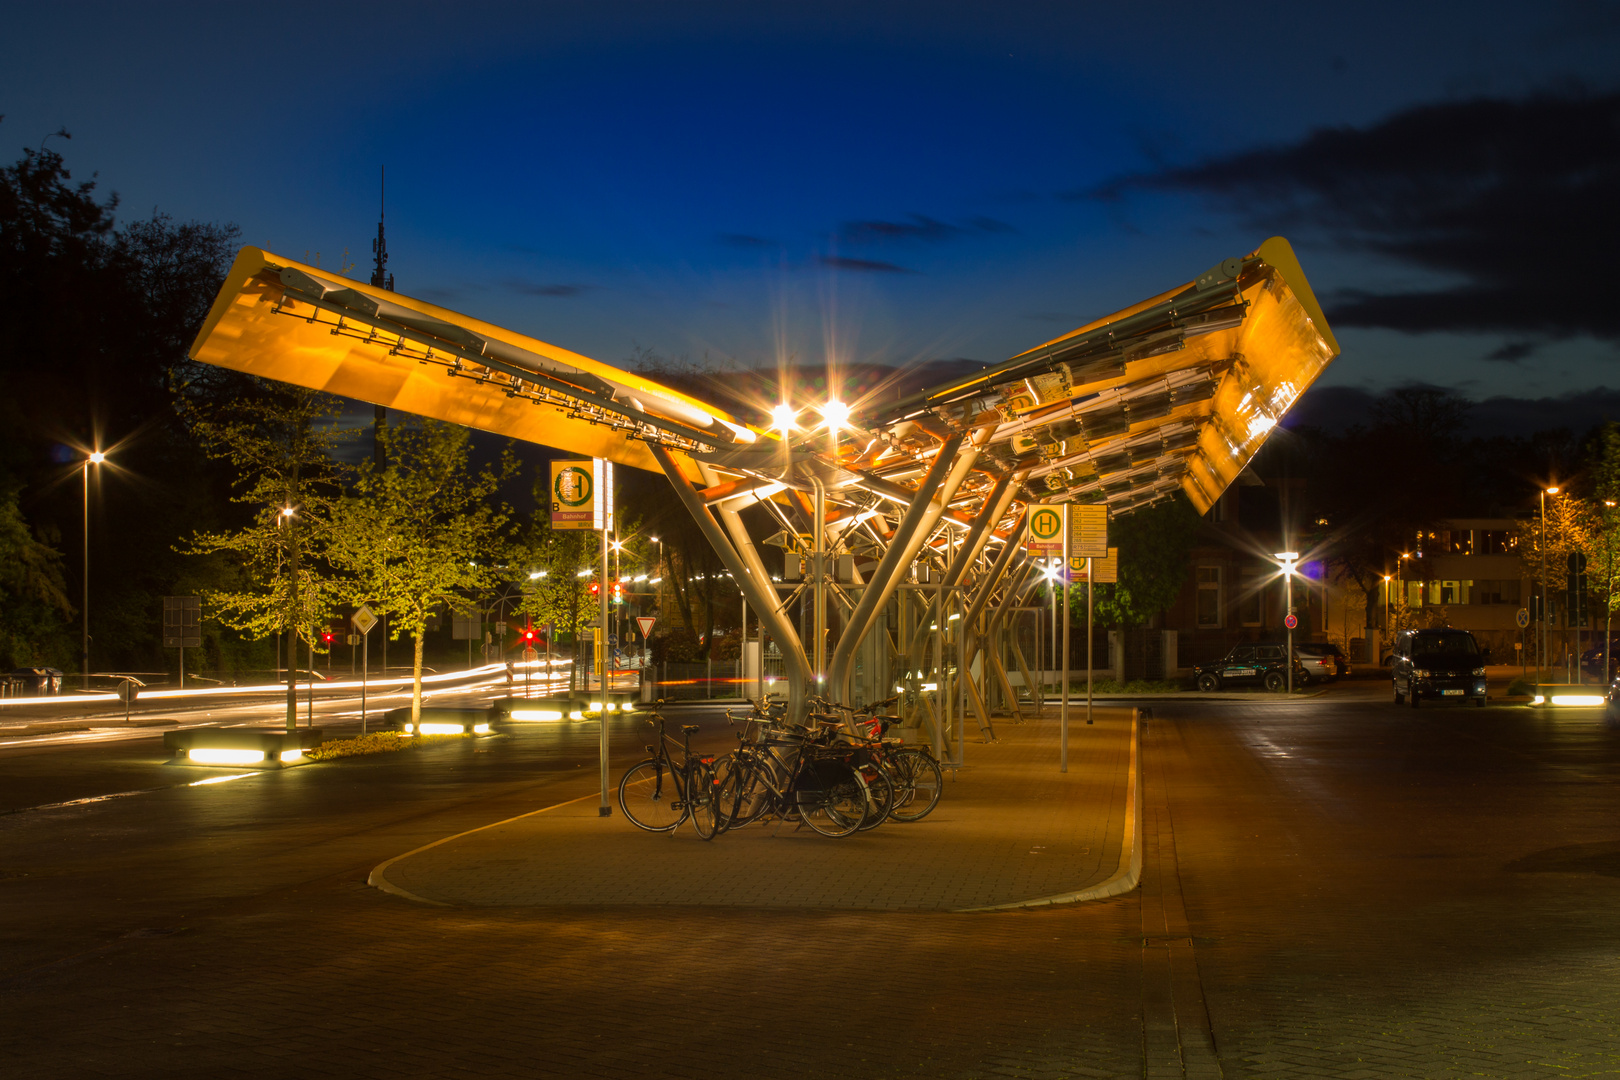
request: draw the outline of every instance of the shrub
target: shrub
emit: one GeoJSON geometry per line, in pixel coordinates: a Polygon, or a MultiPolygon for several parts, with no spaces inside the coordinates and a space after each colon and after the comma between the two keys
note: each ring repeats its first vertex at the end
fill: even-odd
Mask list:
{"type": "Polygon", "coordinates": [[[304,755],[313,761],[327,761],[344,757],[369,755],[406,750],[426,742],[435,742],[466,737],[462,735],[447,734],[407,737],[396,731],[385,731],[372,733],[345,739],[327,740],[318,747],[304,755]]]}

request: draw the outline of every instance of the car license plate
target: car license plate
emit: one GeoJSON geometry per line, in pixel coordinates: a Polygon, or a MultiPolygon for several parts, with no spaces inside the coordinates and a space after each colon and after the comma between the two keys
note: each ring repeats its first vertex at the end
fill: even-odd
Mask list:
{"type": "Polygon", "coordinates": [[[1462,696],[1465,692],[1461,689],[1445,689],[1441,691],[1443,696],[1462,696]]]}

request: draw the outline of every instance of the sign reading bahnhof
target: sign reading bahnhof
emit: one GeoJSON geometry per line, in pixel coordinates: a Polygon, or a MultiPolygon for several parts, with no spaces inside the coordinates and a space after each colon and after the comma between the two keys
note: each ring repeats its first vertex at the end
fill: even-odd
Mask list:
{"type": "Polygon", "coordinates": [[[1060,557],[1064,555],[1064,506],[1060,504],[1035,504],[1029,507],[1027,553],[1031,557],[1060,557]]]}
{"type": "Polygon", "coordinates": [[[596,530],[611,529],[612,507],[612,464],[602,459],[556,460],[550,463],[551,524],[554,529],[575,530],[596,530]]]}

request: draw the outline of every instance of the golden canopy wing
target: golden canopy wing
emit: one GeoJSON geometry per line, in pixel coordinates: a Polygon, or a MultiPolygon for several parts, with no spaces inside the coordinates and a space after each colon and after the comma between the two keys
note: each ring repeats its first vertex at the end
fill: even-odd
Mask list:
{"type": "Polygon", "coordinates": [[[241,249],[190,352],[194,360],[635,467],[659,470],[644,440],[653,438],[669,446],[690,476],[698,474],[687,453],[752,443],[757,434],[719,409],[621,369],[429,303],[347,279],[253,247],[241,249]]]}
{"type": "Polygon", "coordinates": [[[1227,259],[1192,282],[1094,322],[979,373],[888,406],[869,422],[889,425],[932,418],[982,429],[993,426],[987,452],[1006,469],[1023,474],[1033,495],[1052,501],[1106,502],[1118,513],[1146,505],[1181,488],[1200,512],[1206,511],[1250,461],[1274,426],[1340,350],[1288,241],[1278,236],[1243,258],[1227,259]]]}

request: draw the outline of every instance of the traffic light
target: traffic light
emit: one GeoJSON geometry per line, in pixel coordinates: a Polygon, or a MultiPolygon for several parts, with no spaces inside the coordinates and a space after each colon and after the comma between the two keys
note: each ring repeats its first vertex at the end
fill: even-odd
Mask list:
{"type": "Polygon", "coordinates": [[[519,632],[521,640],[528,644],[532,644],[537,639],[537,632],[532,628],[526,628],[519,632]]]}
{"type": "Polygon", "coordinates": [[[597,582],[593,581],[589,587],[590,594],[593,596],[598,596],[600,592],[600,587],[597,582]]]}
{"type": "Polygon", "coordinates": [[[613,604],[622,604],[624,600],[623,581],[617,581],[613,583],[612,600],[613,604]]]}
{"type": "Polygon", "coordinates": [[[330,645],[334,643],[336,636],[334,632],[330,631],[323,631],[321,634],[321,640],[323,644],[330,645]]]}

